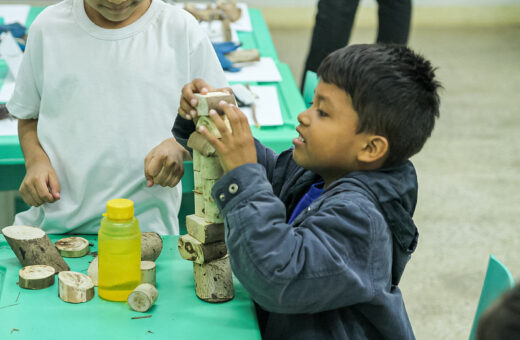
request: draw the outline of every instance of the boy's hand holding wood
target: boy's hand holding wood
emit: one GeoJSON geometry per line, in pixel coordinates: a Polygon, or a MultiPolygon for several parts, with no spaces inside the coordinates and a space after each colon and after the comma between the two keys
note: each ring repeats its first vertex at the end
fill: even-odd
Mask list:
{"type": "Polygon", "coordinates": [[[199,131],[216,150],[220,158],[221,164],[225,173],[245,164],[257,162],[257,156],[254,141],[247,118],[236,106],[221,101],[220,105],[230,122],[231,132],[227,127],[224,121],[215,110],[210,110],[209,115],[222,136],[221,140],[212,134],[203,126],[199,126],[199,131]]]}
{"type": "Polygon", "coordinates": [[[198,100],[194,94],[197,93],[204,95],[208,94],[210,92],[226,92],[230,94],[233,92],[230,88],[215,89],[202,79],[196,79],[191,82],[185,85],[182,90],[182,94],[179,108],[178,113],[185,119],[191,120],[196,117],[197,113],[196,108],[198,104],[198,100]]]}
{"type": "Polygon", "coordinates": [[[163,186],[173,187],[179,183],[184,173],[184,160],[191,160],[190,156],[187,150],[172,137],[165,140],[149,152],[145,159],[145,164],[144,168],[145,172],[145,176],[148,181],[148,188],[156,184],[163,186]]]}

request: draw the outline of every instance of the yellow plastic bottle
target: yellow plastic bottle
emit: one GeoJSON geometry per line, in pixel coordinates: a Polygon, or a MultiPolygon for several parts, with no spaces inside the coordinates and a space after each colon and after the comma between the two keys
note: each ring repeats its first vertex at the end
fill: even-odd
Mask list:
{"type": "Polygon", "coordinates": [[[141,276],[140,270],[141,252],[141,234],[138,221],[134,216],[134,204],[131,200],[125,199],[113,199],[107,202],[107,211],[102,220],[98,235],[98,293],[101,298],[112,301],[126,301],[130,293],[139,285],[141,276]]]}

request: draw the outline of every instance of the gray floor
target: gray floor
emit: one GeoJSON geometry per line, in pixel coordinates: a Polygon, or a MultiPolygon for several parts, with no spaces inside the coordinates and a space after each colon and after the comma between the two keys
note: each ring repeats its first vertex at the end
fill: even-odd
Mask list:
{"type": "MultiPolygon", "coordinates": [[[[410,318],[418,339],[467,339],[479,296],[489,254],[493,254],[509,268],[516,279],[520,279],[520,234],[518,226],[520,219],[520,102],[518,94],[520,87],[520,27],[499,28],[469,28],[413,29],[409,46],[428,57],[439,68],[437,74],[443,85],[441,114],[432,137],[420,154],[413,158],[419,174],[420,195],[415,217],[420,233],[419,246],[404,274],[401,286],[410,318]]],[[[298,84],[310,39],[310,30],[270,30],[281,61],[289,63],[298,84]]],[[[352,43],[371,43],[376,33],[367,28],[354,31],[352,43]]]]}

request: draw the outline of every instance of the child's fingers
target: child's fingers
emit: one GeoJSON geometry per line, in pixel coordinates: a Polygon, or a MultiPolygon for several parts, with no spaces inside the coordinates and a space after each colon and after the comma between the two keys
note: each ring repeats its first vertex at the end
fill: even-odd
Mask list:
{"type": "Polygon", "coordinates": [[[163,163],[163,159],[159,157],[153,157],[145,159],[145,178],[150,181],[155,182],[154,179],[159,173],[161,170],[163,163]]]}
{"type": "Polygon", "coordinates": [[[57,200],[60,199],[60,185],[57,177],[55,173],[51,173],[50,175],[49,173],[49,188],[53,197],[53,200],[57,200]]]}
{"type": "Polygon", "coordinates": [[[184,118],[189,120],[195,117],[196,115],[196,111],[194,107],[190,105],[184,96],[181,100],[180,106],[178,110],[179,114],[184,118]]]}
{"type": "Polygon", "coordinates": [[[207,128],[203,126],[199,126],[198,131],[217,151],[218,152],[221,150],[222,142],[220,142],[218,138],[215,135],[211,134],[207,128]]]}
{"type": "Polygon", "coordinates": [[[227,139],[226,138],[229,133],[229,131],[224,121],[220,116],[215,110],[211,109],[209,112],[209,115],[215,125],[219,131],[222,136],[223,139],[227,139]]]}
{"type": "MultiPolygon", "coordinates": [[[[239,108],[234,105],[221,103],[221,107],[222,107],[229,121],[232,130],[234,135],[242,133],[242,132],[245,129],[241,120],[242,115],[245,119],[245,115],[241,112],[239,108]]],[[[249,130],[249,125],[247,125],[247,130],[249,130]]]]}

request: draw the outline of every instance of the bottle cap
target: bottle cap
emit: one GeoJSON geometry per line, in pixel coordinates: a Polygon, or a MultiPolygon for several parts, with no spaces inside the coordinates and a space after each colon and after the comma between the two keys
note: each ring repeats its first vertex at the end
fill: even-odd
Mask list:
{"type": "Polygon", "coordinates": [[[106,215],[108,219],[115,220],[129,220],[133,218],[134,214],[134,204],[132,200],[126,199],[112,199],[107,202],[107,211],[106,215]]]}

